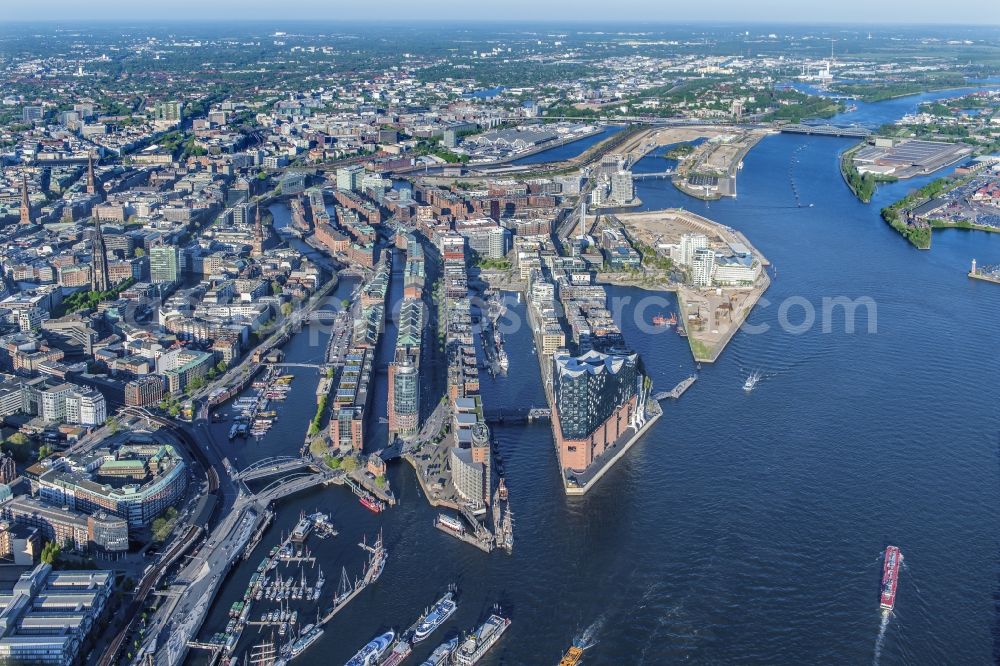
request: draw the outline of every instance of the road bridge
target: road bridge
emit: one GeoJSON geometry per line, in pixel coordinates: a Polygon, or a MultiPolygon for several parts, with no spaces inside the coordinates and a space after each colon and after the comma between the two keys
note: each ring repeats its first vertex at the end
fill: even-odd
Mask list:
{"type": "Polygon", "coordinates": [[[285,497],[319,485],[324,485],[332,482],[339,475],[335,472],[327,471],[294,473],[277,479],[254,495],[257,502],[263,505],[279,500],[285,497]]]}
{"type": "Polygon", "coordinates": [[[787,133],[841,137],[867,138],[873,133],[870,129],[859,126],[840,126],[829,124],[818,125],[798,124],[790,124],[781,127],[781,133],[787,133]]]}
{"type": "Polygon", "coordinates": [[[308,458],[285,456],[277,456],[263,459],[254,463],[240,471],[235,477],[237,480],[248,481],[268,477],[303,468],[315,467],[315,462],[308,458]]]}

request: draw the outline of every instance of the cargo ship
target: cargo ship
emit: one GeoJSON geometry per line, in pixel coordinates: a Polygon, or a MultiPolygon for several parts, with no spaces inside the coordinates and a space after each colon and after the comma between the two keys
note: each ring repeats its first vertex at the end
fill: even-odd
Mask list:
{"type": "Polygon", "coordinates": [[[474,632],[468,635],[461,643],[454,655],[454,663],[458,666],[474,666],[498,640],[510,625],[511,620],[494,613],[474,632]]]}
{"type": "Polygon", "coordinates": [[[458,644],[459,639],[456,637],[438,646],[427,659],[420,666],[443,666],[448,663],[451,656],[458,644]]]}
{"type": "Polygon", "coordinates": [[[412,641],[415,644],[424,640],[447,620],[455,611],[457,606],[453,599],[453,594],[449,592],[440,599],[433,606],[419,621],[413,632],[412,641]]]}
{"type": "Polygon", "coordinates": [[[884,611],[891,611],[894,606],[898,583],[899,569],[903,559],[902,555],[899,548],[895,546],[888,546],[885,553],[881,591],[880,607],[884,611]]]}
{"type": "Polygon", "coordinates": [[[353,657],[344,666],[375,666],[392,643],[395,637],[395,632],[391,630],[372,640],[366,645],[353,657]]]}

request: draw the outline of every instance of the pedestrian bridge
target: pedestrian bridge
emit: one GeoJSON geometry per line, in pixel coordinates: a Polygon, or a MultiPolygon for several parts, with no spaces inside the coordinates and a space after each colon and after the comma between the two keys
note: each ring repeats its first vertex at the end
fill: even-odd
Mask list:
{"type": "Polygon", "coordinates": [[[674,173],[673,169],[669,169],[660,172],[638,173],[633,172],[632,176],[633,180],[657,179],[670,178],[674,173]]]}
{"type": "Polygon", "coordinates": [[[270,363],[266,365],[277,368],[308,368],[320,370],[324,370],[326,366],[319,364],[300,363],[292,362],[282,362],[278,363],[270,363]]]}
{"type": "Polygon", "coordinates": [[[529,422],[537,420],[546,419],[551,417],[551,409],[547,407],[531,407],[523,408],[506,408],[484,409],[484,420],[488,423],[495,424],[529,422]]]}

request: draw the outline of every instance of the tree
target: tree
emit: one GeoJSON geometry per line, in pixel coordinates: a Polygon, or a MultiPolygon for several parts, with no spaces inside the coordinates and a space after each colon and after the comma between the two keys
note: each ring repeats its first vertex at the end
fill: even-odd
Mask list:
{"type": "Polygon", "coordinates": [[[293,306],[290,302],[286,302],[281,305],[281,311],[282,315],[286,317],[290,315],[293,311],[293,306]]]}
{"type": "Polygon", "coordinates": [[[7,442],[13,445],[17,446],[21,446],[29,444],[30,442],[29,438],[23,433],[19,432],[15,432],[8,438],[7,442]]]}
{"type": "Polygon", "coordinates": [[[348,456],[342,459],[341,463],[341,467],[344,471],[349,472],[356,470],[358,466],[358,462],[356,458],[348,456]]]}
{"type": "Polygon", "coordinates": [[[327,454],[328,450],[326,443],[323,439],[314,439],[309,446],[310,451],[314,456],[321,457],[327,454]]]}
{"type": "Polygon", "coordinates": [[[136,248],[135,251],[135,256],[140,258],[145,256],[146,252],[144,248],[136,248]]]}
{"type": "Polygon", "coordinates": [[[222,373],[226,371],[227,369],[227,365],[225,361],[221,360],[216,364],[215,368],[217,372],[222,373]]]}
{"type": "Polygon", "coordinates": [[[49,541],[44,545],[41,554],[41,562],[51,565],[54,565],[59,558],[61,551],[60,547],[57,543],[49,541]]]}
{"type": "Polygon", "coordinates": [[[386,480],[384,476],[378,476],[375,480],[376,485],[380,488],[384,488],[386,485],[386,480]]]}
{"type": "Polygon", "coordinates": [[[23,463],[30,460],[33,453],[30,440],[23,433],[15,432],[2,445],[3,450],[13,456],[16,461],[23,463]]]}
{"type": "Polygon", "coordinates": [[[121,425],[117,418],[112,416],[107,419],[106,423],[109,429],[112,434],[116,434],[120,431],[121,425]]]}

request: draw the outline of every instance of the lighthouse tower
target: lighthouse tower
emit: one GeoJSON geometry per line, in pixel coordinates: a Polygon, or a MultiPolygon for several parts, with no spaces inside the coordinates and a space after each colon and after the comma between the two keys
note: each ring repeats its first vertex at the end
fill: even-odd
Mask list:
{"type": "Polygon", "coordinates": [[[977,272],[977,263],[975,258],[973,258],[971,264],[970,276],[971,275],[975,275],[977,272]]]}

